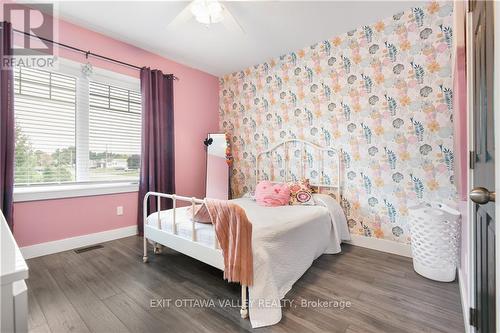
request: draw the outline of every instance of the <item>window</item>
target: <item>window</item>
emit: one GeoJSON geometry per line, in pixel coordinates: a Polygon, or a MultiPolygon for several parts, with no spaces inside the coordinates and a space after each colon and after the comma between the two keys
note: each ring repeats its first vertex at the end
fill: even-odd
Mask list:
{"type": "Polygon", "coordinates": [[[76,162],[75,147],[76,82],[76,78],[64,75],[26,68],[17,67],[14,71],[15,95],[14,101],[16,132],[15,167],[15,185],[28,185],[38,183],[51,183],[74,182],[76,162]]]}
{"type": "Polygon", "coordinates": [[[14,103],[16,130],[15,175],[15,184],[17,188],[40,184],[49,185],[94,182],[136,182],[139,178],[141,122],[141,100],[139,91],[139,81],[122,75],[100,70],[89,78],[81,74],[79,63],[68,66],[60,66],[60,71],[54,72],[17,66],[14,71],[15,86],[14,103]]]}
{"type": "Polygon", "coordinates": [[[128,179],[137,180],[139,176],[141,128],[141,99],[139,93],[105,84],[91,81],[90,86],[90,114],[89,122],[90,170],[89,175],[91,180],[101,180],[128,179]]]}

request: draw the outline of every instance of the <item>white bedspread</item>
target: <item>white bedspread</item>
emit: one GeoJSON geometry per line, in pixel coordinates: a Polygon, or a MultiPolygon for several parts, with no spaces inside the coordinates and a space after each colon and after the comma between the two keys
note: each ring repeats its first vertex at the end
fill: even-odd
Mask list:
{"type": "Polygon", "coordinates": [[[280,301],[295,283],[321,254],[326,253],[332,254],[341,252],[340,241],[350,239],[345,216],[339,204],[329,196],[319,194],[314,197],[318,206],[298,206],[264,207],[260,206],[254,201],[247,198],[237,199],[233,201],[244,208],[253,226],[252,235],[252,241],[254,264],[254,285],[249,288],[249,313],[251,324],[253,328],[272,325],[278,323],[282,316],[280,301]]]}
{"type": "MultiPolygon", "coordinates": [[[[347,222],[343,211],[338,203],[328,195],[320,194],[314,194],[315,206],[296,206],[264,207],[257,204],[254,200],[247,198],[235,199],[234,202],[244,208],[248,217],[252,224],[252,242],[254,265],[254,285],[249,288],[249,313],[251,324],[253,328],[272,325],[278,323],[282,316],[280,301],[296,282],[312,264],[314,260],[324,253],[332,254],[339,253],[341,249],[340,245],[343,240],[350,240],[347,222]]],[[[191,240],[192,223],[185,207],[177,209],[177,231],[180,236],[191,240]]],[[[196,223],[197,241],[211,247],[214,241],[214,233],[212,224],[196,223]]],[[[162,229],[167,232],[172,232],[172,211],[161,211],[160,218],[162,229]]],[[[157,212],[148,216],[147,223],[153,226],[157,225],[157,212]]]]}

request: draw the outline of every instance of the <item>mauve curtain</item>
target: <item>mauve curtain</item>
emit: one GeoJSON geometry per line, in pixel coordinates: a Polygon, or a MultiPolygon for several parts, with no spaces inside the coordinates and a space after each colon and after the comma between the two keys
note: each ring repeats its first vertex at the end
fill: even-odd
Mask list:
{"type": "MultiPolygon", "coordinates": [[[[13,102],[13,69],[1,66],[0,71],[0,208],[4,215],[11,230],[13,230],[13,197],[14,175],[15,128],[13,102]]],[[[7,22],[1,22],[0,47],[0,66],[4,63],[4,59],[9,58],[12,54],[12,30],[11,23],[7,22]]]]}
{"type": "MultiPolygon", "coordinates": [[[[141,160],[139,194],[138,227],[139,233],[143,235],[143,201],[145,194],[149,191],[153,191],[171,194],[175,192],[174,147],[173,75],[164,75],[161,71],[148,68],[142,68],[141,73],[142,117],[142,137],[141,160]]],[[[163,200],[161,204],[161,209],[173,208],[171,200],[163,200]]],[[[149,205],[149,212],[156,211],[156,198],[151,198],[149,205]]]]}

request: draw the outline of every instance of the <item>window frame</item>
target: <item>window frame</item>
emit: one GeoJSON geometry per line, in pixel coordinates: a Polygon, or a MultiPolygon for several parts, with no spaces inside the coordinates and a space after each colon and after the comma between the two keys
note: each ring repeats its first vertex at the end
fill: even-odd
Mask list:
{"type": "Polygon", "coordinates": [[[90,77],[86,77],[81,70],[82,63],[60,58],[56,69],[42,69],[45,71],[59,73],[77,78],[76,87],[75,137],[76,160],[75,173],[75,182],[52,184],[37,184],[14,186],[14,202],[34,201],[111,194],[137,192],[139,187],[139,180],[95,181],[88,180],[90,159],[89,152],[89,121],[90,117],[89,96],[89,88],[90,80],[129,90],[140,92],[140,79],[135,77],[99,68],[93,66],[93,73],[90,77]]]}

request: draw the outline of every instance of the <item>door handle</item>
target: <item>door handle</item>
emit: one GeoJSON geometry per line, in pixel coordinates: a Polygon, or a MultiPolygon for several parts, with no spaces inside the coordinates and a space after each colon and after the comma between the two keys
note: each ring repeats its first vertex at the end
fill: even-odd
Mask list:
{"type": "Polygon", "coordinates": [[[487,188],[481,187],[477,187],[473,189],[470,192],[469,196],[472,201],[478,204],[485,204],[489,202],[495,202],[496,192],[491,192],[486,189],[487,188]]]}

